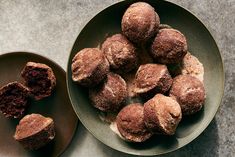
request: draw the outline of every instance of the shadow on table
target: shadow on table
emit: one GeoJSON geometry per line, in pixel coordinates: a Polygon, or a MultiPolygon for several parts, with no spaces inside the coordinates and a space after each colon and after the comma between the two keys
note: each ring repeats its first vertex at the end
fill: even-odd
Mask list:
{"type": "MultiPolygon", "coordinates": [[[[216,119],[213,119],[213,120],[204,132],[197,138],[189,144],[186,146],[176,151],[160,156],[163,157],[170,157],[185,156],[189,156],[193,157],[196,156],[201,156],[218,157],[218,130],[217,126],[216,119]]],[[[97,147],[99,147],[105,152],[103,157],[111,157],[109,156],[116,157],[134,157],[133,155],[129,155],[119,152],[108,147],[104,145],[97,141],[97,147]]]]}

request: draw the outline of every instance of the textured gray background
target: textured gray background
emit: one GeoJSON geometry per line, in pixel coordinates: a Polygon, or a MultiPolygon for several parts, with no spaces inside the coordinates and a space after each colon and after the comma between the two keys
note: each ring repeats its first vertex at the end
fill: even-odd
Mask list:
{"type": "MultiPolygon", "coordinates": [[[[117,0],[44,0],[0,0],[0,54],[12,51],[30,51],[39,53],[52,59],[61,65],[65,70],[70,50],[77,36],[82,25],[100,11],[111,4],[119,1],[117,0]]],[[[173,156],[207,156],[211,157],[224,156],[226,157],[235,156],[235,69],[235,17],[235,0],[209,0],[205,1],[199,0],[190,1],[186,0],[169,0],[188,9],[198,16],[204,23],[211,32],[217,42],[222,54],[225,66],[226,78],[225,89],[225,93],[221,107],[215,118],[209,126],[198,138],[188,145],[177,151],[166,155],[166,157],[173,156]]],[[[82,125],[79,125],[75,136],[70,146],[62,156],[65,157],[69,156],[73,157],[77,156],[82,157],[92,157],[96,156],[103,157],[129,157],[129,155],[120,153],[109,148],[98,141],[90,134],[85,129],[82,125]]]]}

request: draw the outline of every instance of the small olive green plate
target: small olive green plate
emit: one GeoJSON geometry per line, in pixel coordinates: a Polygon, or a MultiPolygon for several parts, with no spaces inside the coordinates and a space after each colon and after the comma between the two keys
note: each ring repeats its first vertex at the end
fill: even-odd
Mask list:
{"type": "Polygon", "coordinates": [[[224,89],[224,76],[223,65],[220,53],[216,44],[213,38],[205,26],[191,13],[182,7],[166,1],[156,0],[150,0],[146,2],[150,3],[159,14],[162,23],[167,24],[181,31],[186,36],[188,43],[189,51],[198,58],[203,63],[205,70],[204,80],[207,98],[203,110],[193,116],[185,118],[178,127],[175,135],[171,137],[155,136],[143,143],[137,144],[133,144],[126,142],[121,139],[114,133],[110,130],[109,125],[103,122],[99,119],[97,110],[92,107],[89,101],[87,91],[86,89],[80,87],[73,82],[71,76],[71,61],[75,54],[80,50],[87,47],[97,47],[104,41],[106,37],[116,33],[121,32],[121,19],[125,11],[133,1],[127,0],[115,4],[105,9],[98,14],[87,23],[78,36],[71,51],[68,63],[67,74],[67,84],[70,97],[72,103],[75,111],[83,125],[99,140],[103,143],[112,148],[125,153],[146,156],[162,154],[176,150],[186,145],[200,135],[209,124],[215,115],[220,105],[224,89]]]}
{"type": "Polygon", "coordinates": [[[66,77],[65,72],[59,65],[52,61],[44,57],[40,56],[36,54],[25,52],[15,52],[4,54],[0,56],[0,87],[12,81],[18,81],[22,82],[22,78],[20,77],[20,73],[22,69],[26,64],[29,61],[37,62],[46,64],[51,67],[56,77],[56,82],[57,84],[54,90],[52,95],[39,101],[35,101],[31,100],[31,104],[26,114],[37,113],[44,115],[44,116],[53,118],[55,123],[55,127],[56,135],[54,140],[50,143],[44,147],[38,150],[34,151],[29,151],[24,149],[13,137],[15,130],[16,125],[19,123],[19,120],[13,119],[8,119],[4,117],[1,113],[0,116],[0,156],[9,157],[58,157],[64,151],[71,141],[77,126],[78,120],[76,115],[73,110],[72,106],[70,102],[66,86],[66,77]]]}

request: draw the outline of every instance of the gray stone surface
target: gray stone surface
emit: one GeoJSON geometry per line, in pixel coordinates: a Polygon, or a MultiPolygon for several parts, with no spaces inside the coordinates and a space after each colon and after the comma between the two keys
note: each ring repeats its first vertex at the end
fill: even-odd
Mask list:
{"type": "MultiPolygon", "coordinates": [[[[43,0],[0,0],[0,54],[12,51],[27,51],[36,52],[52,59],[61,65],[65,70],[70,50],[78,34],[80,27],[97,13],[109,5],[119,0],[116,0],[43,0]]],[[[223,56],[225,67],[226,77],[225,92],[222,104],[219,111],[214,119],[207,129],[195,140],[184,148],[164,156],[168,157],[174,156],[189,156],[230,157],[235,156],[235,69],[235,18],[235,0],[209,0],[205,1],[199,0],[190,1],[186,0],[169,0],[175,3],[183,6],[191,11],[200,18],[211,32],[217,42],[223,56]]],[[[123,154],[109,148],[98,141],[94,137],[88,133],[82,125],[79,125],[75,136],[70,146],[62,156],[65,157],[69,156],[74,157],[91,157],[95,156],[106,157],[130,157],[130,155],[123,154]]]]}

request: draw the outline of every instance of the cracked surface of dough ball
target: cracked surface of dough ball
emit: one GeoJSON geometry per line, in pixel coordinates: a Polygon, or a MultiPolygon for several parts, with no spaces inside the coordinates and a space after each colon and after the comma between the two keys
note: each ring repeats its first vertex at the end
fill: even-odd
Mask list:
{"type": "Polygon", "coordinates": [[[179,75],[173,79],[173,83],[170,92],[170,96],[174,98],[180,104],[183,115],[189,115],[193,114],[197,112],[202,108],[206,98],[204,86],[202,82],[198,79],[195,77],[188,75],[179,75]]]}
{"type": "Polygon", "coordinates": [[[72,60],[72,66],[71,64],[72,74],[72,78],[74,82],[78,82],[77,83],[86,87],[90,87],[95,86],[101,82],[106,76],[109,71],[109,64],[103,53],[98,49],[96,48],[84,48],[77,53],[72,60]]]}
{"type": "Polygon", "coordinates": [[[166,29],[161,29],[155,38],[152,44],[151,49],[151,53],[155,61],[160,63],[165,64],[179,63],[183,58],[187,52],[187,42],[185,36],[179,31],[178,30],[165,28],[166,29]]]}
{"type": "Polygon", "coordinates": [[[103,43],[102,45],[102,49],[101,49],[104,53],[106,57],[109,62],[110,66],[110,68],[121,73],[126,72],[128,72],[135,68],[136,68],[138,59],[136,49],[134,46],[124,35],[120,34],[116,34],[112,36],[107,38],[103,43]]]}
{"type": "Polygon", "coordinates": [[[152,6],[144,2],[138,2],[129,6],[129,7],[125,12],[122,19],[122,23],[121,25],[123,34],[127,36],[128,39],[135,43],[143,43],[145,42],[152,37],[157,33],[160,22],[160,20],[158,14],[157,14],[152,6]]]}
{"type": "Polygon", "coordinates": [[[190,75],[196,77],[203,83],[204,81],[204,67],[203,65],[196,56],[193,55],[188,52],[187,53],[184,57],[181,63],[175,64],[171,64],[167,65],[168,67],[168,69],[171,75],[174,77],[181,74],[184,75],[190,75]]]}
{"type": "Polygon", "coordinates": [[[147,128],[152,132],[157,134],[172,135],[174,134],[176,129],[178,125],[181,120],[182,116],[180,105],[178,104],[176,100],[175,100],[170,97],[165,96],[161,94],[156,94],[155,96],[144,104],[144,121],[147,128]]]}
{"type": "Polygon", "coordinates": [[[172,83],[172,79],[170,75],[166,66],[166,65],[159,64],[155,64],[151,63],[152,64],[147,64],[141,65],[137,71],[135,78],[134,85],[134,93],[138,94],[136,95],[141,95],[145,97],[151,97],[155,95],[157,93],[163,93],[167,92],[170,88],[172,83]]]}
{"type": "Polygon", "coordinates": [[[135,103],[136,104],[131,104],[123,108],[119,113],[116,120],[118,130],[124,139],[131,142],[143,142],[150,138],[152,135],[147,129],[144,123],[144,118],[143,107],[141,104],[135,103]]]}
{"type": "Polygon", "coordinates": [[[197,57],[194,56],[188,52],[183,59],[182,65],[181,68],[181,74],[185,75],[189,75],[193,76],[197,78],[202,82],[204,81],[204,69],[203,64],[199,61],[197,57]]]}
{"type": "Polygon", "coordinates": [[[102,111],[107,112],[114,112],[118,111],[123,104],[127,96],[127,86],[125,81],[122,77],[117,74],[111,73],[110,72],[107,76],[107,77],[103,83],[94,88],[91,88],[89,91],[89,96],[92,103],[95,108],[97,108],[102,111]]]}

